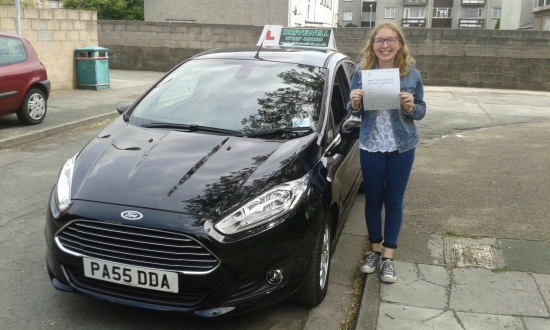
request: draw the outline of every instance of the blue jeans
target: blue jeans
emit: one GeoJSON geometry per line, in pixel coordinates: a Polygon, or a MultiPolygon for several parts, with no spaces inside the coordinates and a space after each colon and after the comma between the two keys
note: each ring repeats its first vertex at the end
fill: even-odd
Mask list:
{"type": "Polygon", "coordinates": [[[414,160],[415,148],[403,153],[396,151],[387,153],[377,152],[370,152],[360,149],[360,161],[362,170],[364,191],[365,195],[365,216],[370,243],[382,243],[385,248],[397,249],[397,242],[403,218],[403,201],[406,188],[414,160]],[[382,209],[383,205],[385,212],[384,234],[382,236],[382,209]]]}

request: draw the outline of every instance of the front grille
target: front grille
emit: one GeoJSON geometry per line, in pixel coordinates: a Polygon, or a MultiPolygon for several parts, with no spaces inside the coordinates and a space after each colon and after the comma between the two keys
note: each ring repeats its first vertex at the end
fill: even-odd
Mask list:
{"type": "Polygon", "coordinates": [[[63,248],[73,253],[93,258],[141,267],[200,274],[210,272],[219,265],[220,261],[198,242],[183,234],[101,222],[81,221],[76,221],[64,228],[57,236],[59,242],[63,248]]]}
{"type": "Polygon", "coordinates": [[[152,290],[108,282],[85,277],[82,271],[74,268],[64,267],[69,277],[70,282],[77,288],[112,297],[145,303],[180,308],[190,308],[196,306],[205,299],[209,292],[208,290],[180,288],[178,293],[172,293],[152,290]]]}

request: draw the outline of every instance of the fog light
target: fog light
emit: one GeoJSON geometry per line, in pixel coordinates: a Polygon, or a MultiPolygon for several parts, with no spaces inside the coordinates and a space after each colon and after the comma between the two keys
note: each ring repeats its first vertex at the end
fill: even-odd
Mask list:
{"type": "Polygon", "coordinates": [[[272,285],[276,285],[280,284],[283,280],[283,275],[281,271],[279,270],[271,270],[266,273],[266,279],[268,283],[272,285]]]}

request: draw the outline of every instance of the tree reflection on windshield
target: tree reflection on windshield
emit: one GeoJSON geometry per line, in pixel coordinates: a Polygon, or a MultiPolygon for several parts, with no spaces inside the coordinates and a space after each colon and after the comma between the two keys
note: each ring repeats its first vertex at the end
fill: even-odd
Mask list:
{"type": "Polygon", "coordinates": [[[248,116],[241,121],[244,133],[274,130],[279,128],[296,127],[311,127],[315,129],[319,118],[319,114],[321,106],[324,83],[324,70],[316,67],[302,65],[298,65],[299,70],[294,68],[280,73],[276,76],[283,80],[284,87],[280,87],[275,91],[265,93],[266,97],[258,99],[258,103],[261,107],[256,114],[248,116]]]}
{"type": "MultiPolygon", "coordinates": [[[[205,126],[240,131],[247,133],[294,127],[316,128],[323,94],[325,69],[312,66],[289,63],[249,60],[227,60],[216,59],[210,60],[190,61],[168,75],[137,104],[131,115],[130,122],[137,126],[147,125],[156,122],[205,126]]],[[[283,139],[296,137],[295,133],[278,137],[283,139]]]]}

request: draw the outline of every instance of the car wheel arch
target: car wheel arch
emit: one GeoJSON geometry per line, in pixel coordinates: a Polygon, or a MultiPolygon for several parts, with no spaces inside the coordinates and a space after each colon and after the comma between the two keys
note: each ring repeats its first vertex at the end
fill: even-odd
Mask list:
{"type": "Polygon", "coordinates": [[[317,233],[316,234],[315,245],[312,251],[312,255],[305,276],[303,284],[297,293],[298,301],[302,304],[310,306],[316,306],[321,303],[324,299],[328,290],[330,269],[330,259],[333,252],[334,238],[331,236],[324,242],[328,242],[328,247],[323,243],[325,234],[328,228],[328,235],[334,235],[333,234],[331,214],[328,212],[323,219],[317,233]],[[319,272],[324,268],[323,275],[319,272]],[[320,283],[322,277],[323,284],[320,283]],[[327,251],[327,253],[323,253],[323,251],[327,251]],[[328,262],[326,257],[328,254],[328,262]],[[320,265],[325,265],[324,267],[320,265]]]}
{"type": "Polygon", "coordinates": [[[33,88],[38,89],[44,93],[46,100],[49,98],[49,91],[47,87],[44,84],[40,83],[35,83],[33,84],[27,88],[27,92],[33,88]]]}

